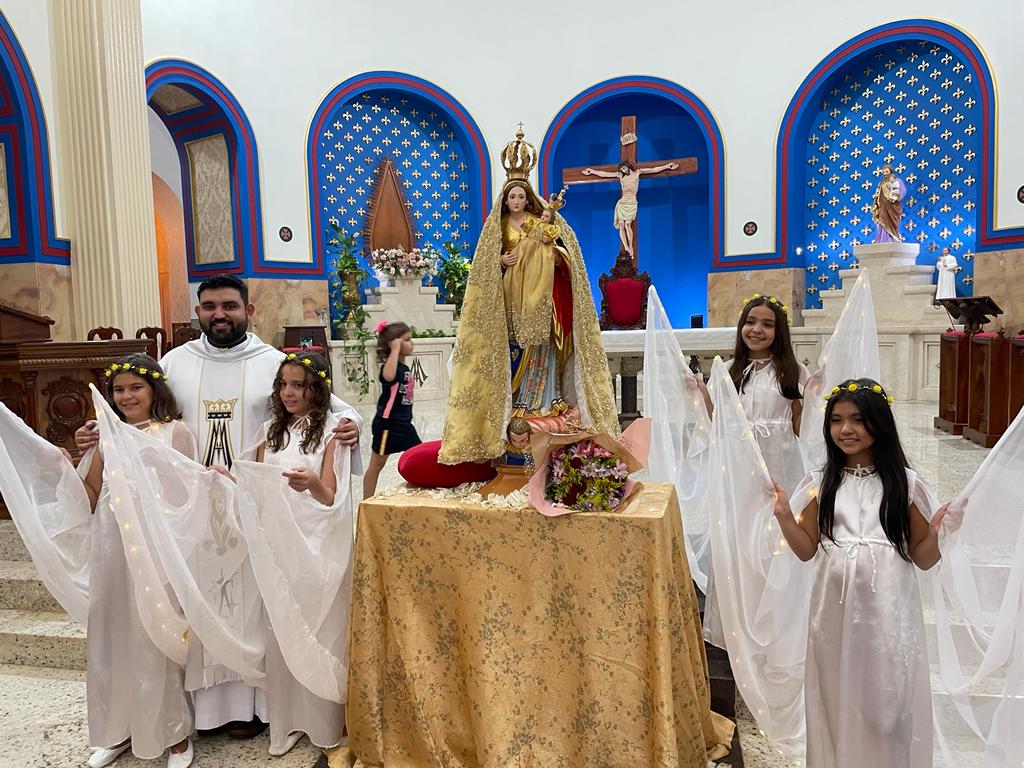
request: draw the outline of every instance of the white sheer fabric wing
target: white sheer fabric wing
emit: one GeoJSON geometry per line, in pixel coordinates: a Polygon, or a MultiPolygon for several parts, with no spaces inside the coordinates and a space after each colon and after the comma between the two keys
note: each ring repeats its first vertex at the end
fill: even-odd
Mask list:
{"type": "Polygon", "coordinates": [[[817,369],[805,386],[799,439],[806,472],[823,468],[826,454],[823,431],[825,407],[824,394],[845,379],[868,377],[880,382],[881,374],[875,317],[868,270],[861,269],[832,335],[822,348],[817,369]]]}
{"type": "Polygon", "coordinates": [[[7,407],[0,403],[0,489],[11,516],[45,586],[67,613],[83,625],[87,622],[91,521],[91,506],[80,478],[71,464],[57,448],[35,433],[7,407]]]}
{"type": "MultiPolygon", "coordinates": [[[[350,586],[353,526],[350,449],[338,445],[333,457],[337,489],[333,505],[324,507],[309,494],[293,491],[282,476],[282,467],[242,460],[232,465],[242,492],[239,502],[239,513],[254,572],[272,626],[286,664],[294,677],[315,695],[331,701],[344,702],[348,669],[346,647],[349,615],[345,587],[350,586]]],[[[329,423],[326,440],[331,440],[329,423]]]]}
{"type": "Polygon", "coordinates": [[[647,470],[648,477],[654,481],[673,483],[676,487],[683,518],[686,550],[692,577],[702,592],[707,592],[710,548],[710,540],[706,506],[703,502],[707,478],[710,421],[696,377],[687,366],[654,286],[649,289],[643,377],[643,399],[645,414],[652,418],[652,438],[647,470]]]}
{"type": "Polygon", "coordinates": [[[740,692],[764,734],[791,759],[802,759],[805,741],[803,687],[812,567],[796,558],[787,546],[774,515],[774,490],[761,453],[725,365],[716,357],[709,383],[714,407],[709,462],[713,470],[709,475],[706,496],[712,538],[712,581],[705,612],[705,625],[718,626],[722,636],[707,638],[717,644],[724,642],[740,692]]]}
{"type": "Polygon", "coordinates": [[[121,529],[130,566],[134,557],[143,566],[136,589],[156,591],[166,581],[179,603],[185,620],[173,625],[173,612],[156,605],[139,609],[145,624],[163,617],[165,626],[147,627],[147,632],[156,643],[153,629],[166,630],[182,647],[172,656],[162,642],[157,645],[174,660],[184,660],[185,643],[181,642],[186,629],[195,634],[212,657],[241,676],[249,685],[263,685],[264,646],[261,603],[236,592],[235,586],[248,555],[235,513],[237,489],[228,479],[187,458],[157,438],[121,423],[97,391],[93,388],[93,399],[101,434],[106,475],[113,511],[121,529]]]}
{"type": "Polygon", "coordinates": [[[940,527],[940,550],[943,555],[932,580],[932,598],[936,629],[936,647],[931,658],[939,660],[933,700],[940,751],[947,766],[967,765],[965,754],[970,749],[979,765],[1018,766],[1024,763],[1024,630],[1024,460],[1024,414],[1022,410],[962,492],[952,501],[940,527]]]}

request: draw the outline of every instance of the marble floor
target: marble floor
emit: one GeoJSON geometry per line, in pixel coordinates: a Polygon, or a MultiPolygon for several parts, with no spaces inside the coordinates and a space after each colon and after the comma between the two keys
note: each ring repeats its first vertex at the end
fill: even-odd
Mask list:
{"type": "MultiPolygon", "coordinates": [[[[70,768],[84,765],[88,755],[84,673],[22,666],[0,665],[0,768],[70,768]]],[[[937,407],[933,404],[896,403],[895,410],[905,448],[913,465],[944,500],[960,490],[988,452],[960,438],[932,430],[931,421],[937,407]]],[[[265,765],[277,768],[311,768],[319,752],[305,740],[286,756],[274,759],[267,755],[268,739],[266,734],[251,741],[237,742],[222,736],[198,740],[194,765],[201,768],[239,767],[265,765]]],[[[747,768],[772,768],[789,764],[758,734],[757,727],[740,701],[738,723],[747,768]]],[[[416,424],[423,439],[436,439],[440,435],[443,412],[441,403],[416,403],[416,424]]],[[[399,482],[395,461],[391,460],[382,474],[378,488],[384,489],[399,482]]],[[[162,761],[144,762],[126,754],[115,764],[120,768],[134,768],[145,765],[163,765],[162,761]]],[[[369,440],[363,439],[364,459],[369,449],[369,440]]],[[[356,499],[361,498],[361,489],[356,482],[356,499]]]]}

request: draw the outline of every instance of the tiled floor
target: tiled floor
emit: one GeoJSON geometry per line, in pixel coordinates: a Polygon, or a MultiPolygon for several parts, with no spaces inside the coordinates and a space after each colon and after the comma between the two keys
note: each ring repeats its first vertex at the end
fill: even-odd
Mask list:
{"type": "MultiPolygon", "coordinates": [[[[0,664],[0,768],[69,768],[83,765],[88,755],[84,673],[0,664]]],[[[897,404],[895,408],[905,447],[915,468],[932,484],[939,497],[945,499],[961,489],[988,452],[961,439],[936,432],[930,427],[935,405],[897,404]]],[[[268,739],[265,735],[251,741],[236,742],[223,737],[204,738],[197,742],[195,767],[200,768],[239,767],[265,765],[277,768],[311,768],[319,752],[304,741],[285,757],[272,758],[267,755],[268,739]]],[[[771,768],[788,764],[764,741],[744,707],[740,706],[740,733],[748,768],[771,768]]],[[[416,422],[423,439],[435,439],[441,432],[442,405],[417,403],[416,422]]],[[[394,458],[381,474],[380,490],[399,482],[394,458]]],[[[127,754],[115,764],[120,768],[131,768],[144,765],[162,765],[162,761],[142,762],[127,754]]],[[[363,440],[364,456],[368,451],[368,435],[363,440]]],[[[356,499],[362,495],[356,482],[356,499]]]]}

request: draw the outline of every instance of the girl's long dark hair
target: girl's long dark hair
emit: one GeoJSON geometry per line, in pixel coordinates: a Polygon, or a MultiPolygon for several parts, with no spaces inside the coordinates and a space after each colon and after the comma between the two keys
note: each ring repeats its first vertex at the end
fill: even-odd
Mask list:
{"type": "Polygon", "coordinates": [[[751,361],[749,350],[743,340],[742,333],[751,309],[758,306],[767,306],[775,316],[775,336],[770,350],[776,369],[780,390],[783,396],[791,400],[800,399],[800,367],[792,347],[788,318],[781,308],[781,304],[773,304],[770,296],[762,296],[747,302],[738,320],[735,346],[730,371],[730,375],[738,393],[742,392],[746,383],[744,372],[751,361]]]}
{"type": "Polygon", "coordinates": [[[267,432],[267,447],[275,453],[287,446],[290,436],[288,429],[292,417],[283,404],[280,393],[283,382],[282,372],[285,366],[293,365],[303,370],[305,386],[313,391],[309,413],[310,425],[304,430],[300,447],[302,453],[308,454],[316,451],[324,435],[327,415],[330,410],[331,392],[327,362],[322,356],[316,353],[307,352],[297,355],[295,359],[287,358],[281,363],[275,378],[271,398],[272,421],[267,432]],[[310,365],[304,364],[302,360],[310,360],[310,365]]]}
{"type": "Polygon", "coordinates": [[[151,419],[163,423],[168,423],[182,418],[182,413],[169,387],[163,370],[157,361],[144,353],[136,353],[121,358],[117,363],[119,367],[131,366],[131,370],[121,371],[112,371],[106,380],[105,393],[107,401],[122,421],[127,419],[114,402],[113,391],[115,381],[121,373],[130,373],[145,381],[151,388],[152,394],[151,419]],[[154,371],[160,378],[153,378],[154,371]]]}
{"type": "Polygon", "coordinates": [[[387,361],[390,353],[390,345],[391,341],[404,335],[411,332],[410,328],[405,322],[396,321],[388,324],[378,332],[376,353],[379,364],[387,361]]]}
{"type": "Polygon", "coordinates": [[[883,492],[879,515],[881,525],[887,537],[902,558],[909,561],[908,546],[910,529],[909,514],[909,486],[906,470],[909,465],[901,444],[892,411],[884,391],[874,392],[871,387],[880,387],[877,382],[867,378],[843,381],[839,386],[840,391],[829,399],[826,408],[823,427],[827,456],[818,501],[818,522],[820,534],[835,543],[833,532],[836,493],[844,479],[846,456],[832,440],[830,427],[832,413],[837,403],[850,400],[858,408],[867,432],[875,438],[872,450],[875,470],[882,484],[883,492]],[[848,388],[851,383],[857,384],[856,391],[850,392],[848,388]]]}

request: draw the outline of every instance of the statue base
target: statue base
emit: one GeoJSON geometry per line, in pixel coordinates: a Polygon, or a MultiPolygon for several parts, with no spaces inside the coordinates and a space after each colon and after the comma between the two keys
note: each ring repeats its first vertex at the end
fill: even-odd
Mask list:
{"type": "Polygon", "coordinates": [[[533,473],[533,469],[522,466],[511,465],[502,461],[493,465],[497,471],[497,476],[480,488],[479,493],[485,498],[493,495],[506,496],[517,490],[522,489],[528,482],[533,473]]]}

